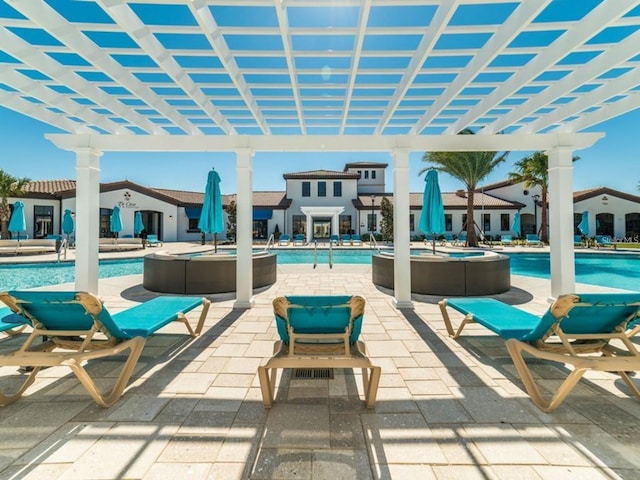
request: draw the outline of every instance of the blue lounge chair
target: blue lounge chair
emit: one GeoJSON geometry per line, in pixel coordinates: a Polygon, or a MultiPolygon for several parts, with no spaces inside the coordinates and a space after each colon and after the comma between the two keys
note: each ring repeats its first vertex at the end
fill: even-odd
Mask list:
{"type": "Polygon", "coordinates": [[[339,236],[337,235],[330,235],[330,243],[334,245],[338,245],[339,243],[339,236]]]}
{"type": "Polygon", "coordinates": [[[574,235],[574,247],[584,247],[585,245],[585,243],[581,235],[574,235]]]}
{"type": "Polygon", "coordinates": [[[11,336],[22,332],[28,323],[27,319],[15,313],[7,307],[0,307],[0,332],[4,333],[11,336]]]}
{"type": "Polygon", "coordinates": [[[352,235],[351,236],[351,244],[354,245],[362,245],[363,243],[360,235],[356,234],[352,235]]]}
{"type": "Polygon", "coordinates": [[[290,236],[287,234],[282,234],[280,237],[278,242],[280,246],[288,246],[290,243],[290,236]]]}
{"type": "Polygon", "coordinates": [[[447,244],[452,245],[454,244],[454,238],[452,234],[444,234],[442,239],[441,240],[441,244],[442,246],[446,246],[447,244]]]}
{"type": "MultiPolygon", "coordinates": [[[[491,298],[459,298],[442,300],[439,304],[448,333],[456,339],[468,323],[477,322],[506,340],[506,346],[528,393],[535,404],[545,412],[550,412],[558,407],[588,370],[617,372],[636,397],[640,398],[640,391],[629,376],[628,371],[640,371],[640,354],[626,330],[640,314],[640,293],[595,293],[563,295],[559,297],[542,317],[524,311],[491,298]],[[538,358],[558,363],[573,365],[573,369],[550,399],[544,398],[522,353],[538,358]],[[454,331],[448,312],[447,306],[465,315],[458,329],[454,331]],[[615,339],[616,345],[610,343],[615,339]]],[[[631,331],[637,333],[638,328],[631,331]]]]}
{"type": "Polygon", "coordinates": [[[157,238],[159,237],[155,234],[149,234],[147,235],[146,244],[149,246],[161,246],[164,244],[157,238]]]}
{"type": "Polygon", "coordinates": [[[467,236],[467,235],[466,231],[464,231],[459,233],[455,244],[458,246],[466,246],[467,236]]]}
{"type": "Polygon", "coordinates": [[[306,243],[306,238],[304,234],[296,234],[294,238],[293,245],[305,245],[306,243]]]}
{"type": "Polygon", "coordinates": [[[374,407],[382,368],[373,365],[366,355],[366,346],[359,338],[362,326],[365,303],[364,298],[357,296],[290,296],[274,298],[273,305],[277,329],[280,339],[274,343],[274,356],[258,368],[258,373],[264,406],[269,409],[273,404],[275,389],[277,370],[285,368],[321,369],[330,368],[349,368],[362,370],[365,399],[368,408],[374,407]]]}
{"type": "Polygon", "coordinates": [[[543,245],[537,234],[527,234],[525,238],[525,245],[528,246],[533,246],[542,247],[543,245]]]}
{"type": "Polygon", "coordinates": [[[505,234],[501,236],[501,245],[506,246],[512,246],[513,244],[513,240],[512,235],[508,234],[505,234]]]}
{"type": "Polygon", "coordinates": [[[96,402],[103,407],[110,407],[120,398],[131,376],[148,337],[175,320],[184,323],[190,335],[195,338],[202,330],[210,302],[204,298],[162,296],[112,315],[107,310],[100,299],[90,293],[82,292],[14,291],[0,294],[0,300],[14,312],[28,319],[33,329],[23,345],[17,351],[0,355],[0,366],[12,366],[33,367],[20,388],[12,394],[0,394],[0,405],[7,405],[19,399],[43,367],[68,366],[96,402]],[[116,356],[129,350],[121,371],[110,392],[103,393],[89,374],[84,364],[95,359],[116,356]],[[184,314],[202,305],[202,311],[195,329],[191,326],[184,314]],[[39,342],[44,336],[48,340],[39,342]]]}
{"type": "Polygon", "coordinates": [[[615,248],[615,243],[613,243],[611,237],[607,235],[596,235],[595,238],[595,244],[596,248],[607,247],[611,247],[615,248]]]}
{"type": "Polygon", "coordinates": [[[347,244],[351,245],[352,244],[351,239],[351,235],[349,234],[342,234],[341,237],[341,245],[345,245],[347,244]]]}

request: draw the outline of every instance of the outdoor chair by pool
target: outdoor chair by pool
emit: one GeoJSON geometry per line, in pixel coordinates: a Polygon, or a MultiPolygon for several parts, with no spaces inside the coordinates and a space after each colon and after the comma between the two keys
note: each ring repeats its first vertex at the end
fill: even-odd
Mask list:
{"type": "Polygon", "coordinates": [[[287,234],[282,234],[279,239],[278,244],[281,246],[288,246],[290,243],[290,236],[287,234]]]}
{"type": "Polygon", "coordinates": [[[491,298],[462,298],[444,299],[439,304],[448,333],[454,338],[458,337],[466,324],[477,322],[506,340],[507,349],[531,399],[542,410],[549,413],[559,406],[587,371],[617,372],[634,395],[640,400],[640,390],[634,383],[629,375],[630,371],[640,371],[640,353],[630,339],[638,329],[628,331],[629,324],[640,314],[640,293],[591,293],[561,295],[541,317],[524,311],[491,298]],[[555,392],[545,398],[525,360],[524,354],[535,358],[572,366],[571,371],[555,392]],[[447,306],[466,316],[455,333],[448,314],[447,306]]]}
{"type": "Polygon", "coordinates": [[[363,319],[365,302],[363,298],[358,296],[289,296],[274,298],[273,305],[277,329],[280,339],[274,343],[274,355],[260,367],[258,371],[264,406],[269,409],[273,403],[278,369],[331,369],[335,368],[362,369],[365,401],[368,408],[374,407],[382,368],[373,365],[366,354],[366,346],[359,338],[363,319]]]}
{"type": "Polygon", "coordinates": [[[506,246],[513,246],[513,239],[512,235],[506,234],[505,234],[501,236],[501,245],[506,246]]]}
{"type": "Polygon", "coordinates": [[[306,238],[304,234],[296,234],[294,238],[293,245],[305,245],[306,241],[306,238]]]}
{"type": "Polygon", "coordinates": [[[362,245],[363,243],[360,235],[356,234],[352,235],[351,236],[351,244],[354,245],[362,245]]]}
{"type": "Polygon", "coordinates": [[[525,246],[531,246],[542,247],[543,245],[537,234],[527,234],[525,238],[525,246]]]}
{"type": "Polygon", "coordinates": [[[467,237],[467,233],[466,232],[463,232],[459,233],[455,243],[456,246],[466,246],[467,237]]]}
{"type": "Polygon", "coordinates": [[[7,307],[0,307],[0,332],[4,333],[10,336],[15,335],[23,331],[27,324],[28,320],[21,316],[16,314],[10,309],[7,307]]]}
{"type": "Polygon", "coordinates": [[[339,243],[339,236],[337,235],[330,235],[330,243],[334,245],[338,245],[339,243]]]}
{"type": "Polygon", "coordinates": [[[615,244],[612,241],[610,236],[604,235],[596,235],[595,238],[595,244],[596,248],[607,247],[611,247],[615,248],[615,244]]]}
{"type": "Polygon", "coordinates": [[[574,247],[584,247],[585,245],[585,243],[581,235],[574,235],[574,247]]]}
{"type": "Polygon", "coordinates": [[[146,242],[147,246],[161,246],[164,244],[157,238],[159,237],[155,234],[148,234],[147,237],[146,242]]]}
{"type": "Polygon", "coordinates": [[[447,244],[452,245],[454,244],[454,238],[452,234],[444,234],[442,239],[441,240],[441,244],[442,246],[446,246],[447,244]]]}
{"type": "Polygon", "coordinates": [[[131,376],[148,338],[161,328],[174,321],[183,322],[192,338],[198,336],[202,330],[210,302],[204,298],[164,296],[158,297],[113,315],[109,313],[100,299],[90,293],[66,291],[13,291],[0,294],[0,300],[14,312],[28,319],[33,329],[22,346],[16,351],[0,355],[0,366],[32,367],[23,383],[13,394],[0,393],[0,405],[7,405],[19,399],[27,388],[33,383],[39,371],[44,367],[65,366],[69,367],[94,400],[102,407],[109,407],[119,399],[131,376]],[[124,359],[121,354],[127,351],[122,368],[110,392],[102,392],[85,367],[85,363],[102,358],[124,359]],[[202,310],[197,324],[194,329],[186,318],[185,313],[201,306],[202,310]]]}
{"type": "Polygon", "coordinates": [[[341,245],[347,245],[347,244],[351,245],[351,235],[349,234],[342,234],[341,237],[341,245]]]}

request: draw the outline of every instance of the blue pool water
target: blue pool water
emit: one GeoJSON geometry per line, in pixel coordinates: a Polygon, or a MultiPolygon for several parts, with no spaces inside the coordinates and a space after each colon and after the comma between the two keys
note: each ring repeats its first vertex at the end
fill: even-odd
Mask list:
{"type": "MultiPolygon", "coordinates": [[[[632,290],[640,290],[640,255],[606,254],[584,254],[576,253],[576,281],[581,283],[632,290]]],[[[50,285],[73,282],[75,274],[73,262],[57,263],[11,264],[0,264],[0,291],[31,288],[50,285]]],[[[512,274],[543,278],[550,278],[549,254],[544,253],[510,253],[512,274]]],[[[99,278],[106,278],[143,273],[143,259],[129,259],[101,261],[99,265],[99,278]]],[[[333,253],[334,264],[370,264],[372,251],[367,249],[359,250],[336,249],[333,253]]],[[[310,264],[314,262],[313,250],[303,249],[278,249],[278,264],[310,264]]],[[[328,264],[328,250],[318,250],[317,264],[328,264]]],[[[411,251],[414,255],[420,251],[411,251]]]]}

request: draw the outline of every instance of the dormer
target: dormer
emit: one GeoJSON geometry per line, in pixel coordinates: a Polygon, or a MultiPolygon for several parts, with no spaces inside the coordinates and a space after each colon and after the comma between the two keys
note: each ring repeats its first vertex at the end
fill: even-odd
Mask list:
{"type": "Polygon", "coordinates": [[[344,171],[346,172],[359,174],[359,179],[357,185],[358,194],[383,194],[385,191],[385,170],[388,164],[375,162],[354,162],[345,164],[344,171]]]}

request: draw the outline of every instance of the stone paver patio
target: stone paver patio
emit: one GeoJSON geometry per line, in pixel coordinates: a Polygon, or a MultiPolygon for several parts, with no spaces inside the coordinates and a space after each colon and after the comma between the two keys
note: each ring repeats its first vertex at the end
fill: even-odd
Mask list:
{"type": "MultiPolygon", "coordinates": [[[[640,479],[640,402],[631,396],[622,381],[614,374],[589,372],[563,405],[551,415],[540,412],[529,400],[501,340],[481,327],[470,325],[458,342],[447,337],[436,303],[439,298],[415,296],[415,310],[395,310],[391,292],[373,286],[369,266],[280,265],[277,284],[256,292],[254,309],[233,311],[233,295],[214,295],[203,336],[191,341],[179,325],[171,325],[149,339],[131,385],[117,404],[107,410],[96,406],[67,368],[44,370],[22,400],[0,410],[0,479],[156,479],[179,478],[216,479],[519,479],[640,479]],[[263,409],[256,372],[258,365],[270,355],[277,335],[270,301],[284,294],[360,294],[368,300],[362,336],[375,363],[382,365],[382,377],[375,411],[364,408],[360,375],[350,371],[336,371],[334,379],[292,379],[287,371],[281,376],[273,409],[263,409]]],[[[101,280],[100,295],[112,312],[156,295],[141,288],[141,275],[101,280]]],[[[535,313],[547,309],[548,281],[514,276],[512,291],[497,297],[535,313]]],[[[541,363],[534,369],[550,389],[559,382],[565,368],[541,363]]],[[[116,375],[117,361],[96,361],[91,371],[106,383],[116,375]]],[[[0,339],[0,351],[15,346],[19,339],[0,339]]],[[[5,389],[15,372],[2,371],[2,384],[5,389]]]]}

